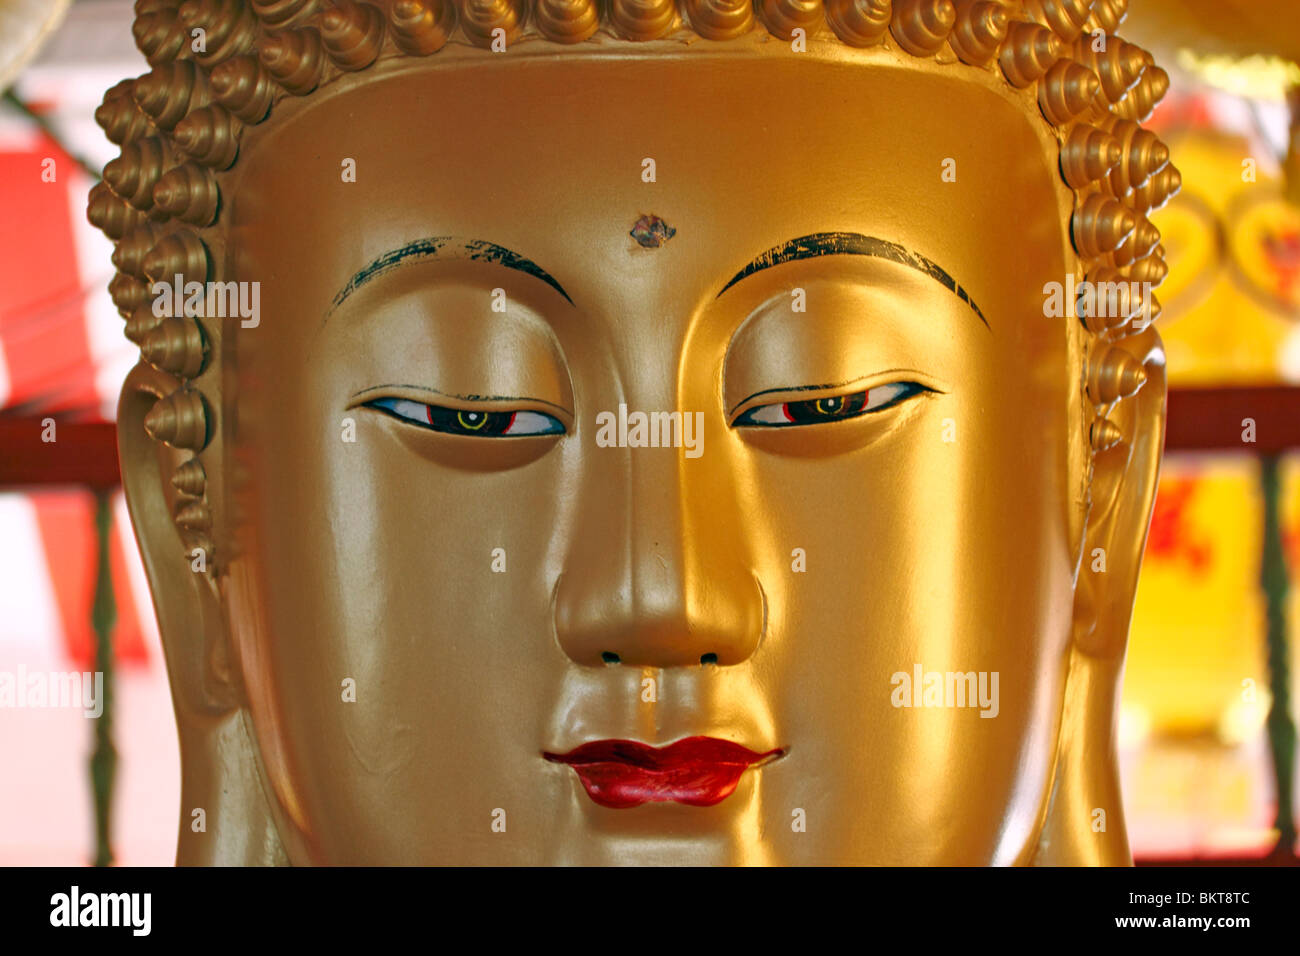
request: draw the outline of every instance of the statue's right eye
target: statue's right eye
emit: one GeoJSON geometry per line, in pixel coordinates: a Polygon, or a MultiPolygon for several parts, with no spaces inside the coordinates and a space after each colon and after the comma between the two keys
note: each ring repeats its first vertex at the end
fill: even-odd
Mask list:
{"type": "Polygon", "coordinates": [[[399,420],[431,430],[448,434],[486,438],[539,436],[565,433],[565,427],[559,420],[549,414],[529,409],[488,411],[480,409],[451,407],[424,403],[402,398],[382,398],[366,404],[399,420]]]}

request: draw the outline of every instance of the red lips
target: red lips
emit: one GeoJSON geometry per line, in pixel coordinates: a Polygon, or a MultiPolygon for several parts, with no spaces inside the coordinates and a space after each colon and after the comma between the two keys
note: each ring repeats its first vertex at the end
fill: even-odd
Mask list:
{"type": "Polygon", "coordinates": [[[705,736],[694,736],[657,748],[632,740],[603,740],[586,743],[565,754],[543,753],[545,760],[570,765],[578,775],[588,795],[599,805],[617,809],[634,807],[644,803],[673,801],[692,806],[709,806],[719,803],[735,790],[744,771],[755,764],[783,753],[779,748],[761,754],[733,742],[705,736]]]}

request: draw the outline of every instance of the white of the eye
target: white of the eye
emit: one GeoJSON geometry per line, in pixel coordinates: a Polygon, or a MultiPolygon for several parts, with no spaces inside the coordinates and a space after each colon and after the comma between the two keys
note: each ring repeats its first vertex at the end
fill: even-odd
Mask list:
{"type": "Polygon", "coordinates": [[[422,403],[404,399],[389,399],[387,405],[390,411],[404,418],[421,423],[427,423],[428,419],[427,406],[422,403]]]}
{"type": "Polygon", "coordinates": [[[771,404],[755,408],[749,418],[751,422],[760,424],[781,425],[790,423],[785,414],[783,404],[771,404]]]}
{"type": "Polygon", "coordinates": [[[551,417],[541,413],[526,410],[516,412],[510,426],[501,434],[510,435],[541,434],[551,432],[553,425],[551,417]]]}
{"type": "Polygon", "coordinates": [[[867,400],[862,411],[869,411],[893,401],[906,391],[907,383],[899,383],[882,385],[868,390],[867,400]]]}

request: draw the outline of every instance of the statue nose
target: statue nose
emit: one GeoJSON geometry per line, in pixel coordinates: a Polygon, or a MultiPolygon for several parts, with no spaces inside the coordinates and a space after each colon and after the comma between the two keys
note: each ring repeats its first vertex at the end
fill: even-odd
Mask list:
{"type": "Polygon", "coordinates": [[[658,570],[644,569],[618,579],[610,573],[580,583],[579,577],[566,572],[557,598],[556,631],[561,647],[574,662],[588,666],[603,663],[658,668],[710,664],[729,666],[745,662],[757,648],[763,625],[763,598],[756,577],[704,569],[702,578],[683,574],[666,565],[658,570]],[[599,586],[601,594],[590,593],[599,586]]]}
{"type": "Polygon", "coordinates": [[[684,461],[674,449],[603,449],[594,461],[578,522],[578,535],[556,590],[555,629],[561,648],[574,662],[585,665],[612,664],[659,668],[711,664],[726,666],[742,663],[756,651],[764,627],[765,601],[759,581],[748,568],[735,510],[711,501],[717,485],[702,480],[701,461],[684,461]]]}

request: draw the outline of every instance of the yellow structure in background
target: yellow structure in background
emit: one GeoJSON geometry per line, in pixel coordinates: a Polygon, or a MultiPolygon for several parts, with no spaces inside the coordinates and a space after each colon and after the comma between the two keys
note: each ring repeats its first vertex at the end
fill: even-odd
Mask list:
{"type": "Polygon", "coordinates": [[[1180,736],[1212,735],[1234,743],[1260,727],[1267,712],[1267,677],[1263,630],[1263,595],[1258,589],[1261,505],[1256,488],[1257,466],[1247,457],[1171,463],[1163,475],[1137,599],[1126,674],[1126,702],[1138,705],[1152,729],[1180,736]]]}
{"type": "MultiPolygon", "coordinates": [[[[1122,698],[1121,740],[1125,796],[1137,856],[1244,854],[1264,851],[1273,844],[1274,793],[1264,726],[1270,704],[1260,568],[1263,522],[1258,463],[1245,441],[1240,454],[1166,457],[1136,602],[1122,698]]],[[[1215,130],[1192,110],[1186,128],[1162,132],[1183,175],[1183,192],[1152,218],[1163,235],[1171,271],[1159,294],[1165,310],[1159,322],[1167,349],[1170,386],[1300,384],[1300,211],[1283,200],[1280,164],[1248,139],[1215,130]]],[[[1293,458],[1283,467],[1283,536],[1293,584],[1288,601],[1293,702],[1300,697],[1300,461],[1293,458]]]]}
{"type": "Polygon", "coordinates": [[[1281,172],[1277,159],[1243,137],[1226,135],[1207,128],[1167,134],[1183,180],[1182,193],[1152,217],[1167,250],[1170,274],[1158,294],[1165,308],[1160,324],[1167,350],[1170,385],[1275,384],[1283,381],[1300,382],[1300,210],[1283,200],[1281,172]]]}
{"type": "MultiPolygon", "coordinates": [[[[1270,704],[1260,574],[1262,507],[1256,462],[1249,455],[1232,456],[1184,456],[1167,459],[1137,597],[1122,695],[1121,742],[1124,795],[1137,856],[1244,855],[1268,850],[1275,842],[1272,773],[1264,726],[1270,704]]],[[[1300,597],[1296,571],[1300,561],[1300,458],[1291,458],[1283,469],[1284,534],[1292,582],[1288,603],[1292,701],[1300,700],[1300,597]]]]}

